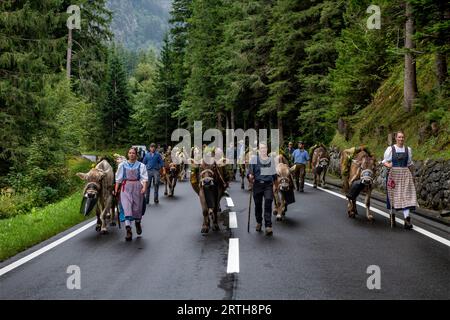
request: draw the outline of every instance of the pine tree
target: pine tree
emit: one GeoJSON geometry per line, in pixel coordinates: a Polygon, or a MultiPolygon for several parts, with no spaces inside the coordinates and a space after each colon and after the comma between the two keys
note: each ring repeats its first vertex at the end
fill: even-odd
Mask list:
{"type": "Polygon", "coordinates": [[[335,64],[335,68],[331,71],[332,105],[336,120],[354,114],[368,105],[372,99],[372,95],[377,89],[381,83],[389,74],[389,66],[399,61],[399,57],[401,24],[398,20],[402,13],[401,8],[395,1],[381,1],[380,6],[383,13],[382,26],[383,33],[376,30],[368,30],[366,24],[367,18],[366,9],[372,3],[368,1],[359,1],[353,0],[347,2],[344,14],[345,26],[336,44],[338,55],[335,64]]]}
{"type": "Polygon", "coordinates": [[[269,35],[273,44],[268,65],[268,75],[270,80],[269,89],[269,96],[263,107],[258,112],[259,115],[265,115],[276,114],[277,126],[280,133],[280,140],[283,144],[284,136],[284,132],[287,131],[285,119],[289,119],[296,118],[298,114],[298,102],[297,98],[300,87],[297,77],[297,73],[301,62],[306,56],[305,51],[306,41],[310,35],[313,26],[307,24],[307,9],[311,7],[312,1],[279,0],[275,4],[271,21],[269,35]]]}
{"type": "Polygon", "coordinates": [[[219,85],[217,103],[224,106],[229,118],[229,128],[244,128],[253,127],[257,118],[256,114],[268,97],[268,88],[267,63],[271,48],[271,43],[268,36],[272,5],[272,1],[233,1],[227,9],[224,31],[224,39],[219,48],[219,53],[216,63],[219,85]]]}
{"type": "Polygon", "coordinates": [[[8,0],[0,2],[0,125],[2,129],[0,135],[0,157],[19,170],[23,169],[28,150],[28,145],[33,136],[48,130],[52,127],[51,120],[54,115],[55,110],[49,110],[48,106],[41,103],[45,84],[52,80],[53,74],[62,69],[65,61],[65,32],[61,32],[61,22],[65,21],[65,11],[61,12],[60,1],[55,0],[33,1],[16,1],[8,0]]]}
{"type": "Polygon", "coordinates": [[[328,143],[334,134],[335,128],[334,114],[331,109],[332,101],[329,74],[329,70],[335,67],[335,61],[337,57],[336,42],[343,26],[343,3],[337,3],[333,1],[320,1],[306,11],[308,24],[312,25],[316,27],[311,36],[306,42],[305,50],[306,56],[302,62],[298,74],[298,78],[301,88],[299,92],[298,99],[300,103],[300,113],[298,118],[301,135],[302,140],[311,145],[320,142],[328,143]]]}
{"type": "Polygon", "coordinates": [[[221,120],[223,112],[223,108],[216,103],[217,88],[215,84],[216,77],[214,65],[217,57],[217,49],[221,41],[223,29],[223,8],[224,2],[221,0],[194,0],[191,7],[192,11],[192,15],[188,21],[189,25],[187,39],[188,43],[187,52],[184,62],[185,66],[190,68],[189,76],[184,91],[183,102],[175,115],[186,119],[186,125],[191,126],[195,120],[203,120],[206,127],[210,126],[215,127],[221,127],[221,120]]]}
{"type": "Polygon", "coordinates": [[[106,87],[107,96],[105,104],[101,107],[101,115],[104,139],[106,145],[119,145],[123,143],[129,142],[128,129],[130,110],[129,96],[126,75],[123,65],[114,47],[112,48],[109,55],[108,68],[106,87]]]}
{"type": "Polygon", "coordinates": [[[415,20],[417,26],[415,36],[421,47],[421,51],[424,50],[427,52],[435,53],[436,57],[436,72],[439,84],[441,88],[448,78],[448,66],[447,59],[450,48],[450,3],[446,0],[410,0],[409,2],[413,5],[415,20]]]}
{"type": "Polygon", "coordinates": [[[167,96],[171,99],[171,109],[180,105],[183,98],[183,94],[190,71],[189,65],[185,64],[189,26],[190,28],[189,20],[192,14],[192,0],[174,0],[172,6],[171,17],[169,21],[171,26],[169,34],[164,41],[162,52],[166,52],[166,56],[161,58],[165,69],[172,74],[173,84],[166,83],[169,86],[174,86],[175,92],[171,95],[167,96]],[[166,60],[167,65],[164,64],[166,60]]]}

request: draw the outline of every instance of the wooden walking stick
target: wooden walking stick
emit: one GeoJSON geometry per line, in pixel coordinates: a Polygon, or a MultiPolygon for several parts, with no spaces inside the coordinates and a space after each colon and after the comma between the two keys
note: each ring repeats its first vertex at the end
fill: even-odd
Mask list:
{"type": "Polygon", "coordinates": [[[251,208],[252,196],[253,190],[250,191],[249,202],[248,217],[248,221],[247,230],[249,234],[250,226],[250,222],[251,208]]]}
{"type": "Polygon", "coordinates": [[[114,210],[116,210],[117,220],[119,230],[120,229],[121,229],[120,212],[120,204],[118,196],[116,196],[114,200],[115,204],[114,205],[114,210]]]}
{"type": "Polygon", "coordinates": [[[113,207],[116,212],[117,218],[118,228],[121,229],[120,212],[120,186],[119,186],[116,192],[116,187],[114,187],[114,194],[113,201],[114,203],[113,207]]]}

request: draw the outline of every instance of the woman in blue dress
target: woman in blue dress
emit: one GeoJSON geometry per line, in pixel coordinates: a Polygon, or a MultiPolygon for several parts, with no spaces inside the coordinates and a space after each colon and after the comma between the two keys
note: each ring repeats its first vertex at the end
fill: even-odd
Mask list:
{"type": "Polygon", "coordinates": [[[134,148],[130,148],[128,151],[127,161],[120,162],[116,175],[115,193],[117,194],[120,186],[121,221],[125,223],[126,229],[126,241],[132,241],[132,222],[135,221],[136,232],[139,236],[142,232],[141,220],[145,211],[144,196],[146,191],[148,180],[148,174],[145,165],[138,161],[137,160],[138,151],[134,148]]]}

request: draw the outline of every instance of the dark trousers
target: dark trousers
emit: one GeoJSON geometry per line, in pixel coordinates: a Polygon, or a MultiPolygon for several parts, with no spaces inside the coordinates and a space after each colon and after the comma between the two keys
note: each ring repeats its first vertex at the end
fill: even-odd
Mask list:
{"type": "Polygon", "coordinates": [[[257,223],[262,224],[263,216],[262,218],[263,206],[262,208],[263,202],[264,197],[264,215],[265,227],[272,227],[271,215],[272,215],[273,188],[272,182],[266,182],[262,183],[259,181],[255,181],[253,188],[253,196],[255,204],[255,215],[257,223]]]}
{"type": "Polygon", "coordinates": [[[154,187],[154,199],[157,200],[158,198],[158,192],[159,188],[160,176],[159,170],[153,169],[152,170],[148,170],[148,180],[149,178],[148,185],[148,189],[147,187],[145,198],[146,204],[148,204],[150,200],[150,188],[152,184],[152,180],[153,181],[154,187]]]}
{"type": "Polygon", "coordinates": [[[306,165],[304,164],[295,164],[295,169],[294,173],[297,190],[303,190],[304,188],[304,182],[306,171],[306,165]]]}

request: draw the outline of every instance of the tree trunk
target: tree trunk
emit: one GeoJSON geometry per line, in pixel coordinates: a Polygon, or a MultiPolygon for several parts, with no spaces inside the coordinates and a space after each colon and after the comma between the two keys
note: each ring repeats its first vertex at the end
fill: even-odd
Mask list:
{"type": "Polygon", "coordinates": [[[281,112],[281,107],[282,106],[278,105],[277,110],[277,125],[279,132],[279,145],[282,146],[284,142],[283,129],[283,123],[282,118],[279,114],[280,110],[281,112]]]}
{"type": "MultiPolygon", "coordinates": [[[[436,55],[436,69],[438,82],[441,87],[448,77],[447,64],[447,58],[446,53],[438,51],[436,55]]],[[[443,23],[450,18],[449,15],[450,13],[448,9],[448,2],[449,1],[445,0],[438,1],[439,15],[439,21],[443,23]]],[[[445,35],[440,33],[437,42],[438,46],[446,46],[445,35]]]]}
{"type": "Polygon", "coordinates": [[[67,58],[67,62],[66,67],[67,77],[70,81],[71,75],[71,71],[72,53],[72,29],[69,28],[68,31],[68,39],[67,58]]]}
{"type": "Polygon", "coordinates": [[[436,69],[438,81],[439,85],[442,86],[446,80],[448,76],[447,68],[447,58],[445,54],[443,53],[437,53],[436,56],[436,69]]]}
{"type": "Polygon", "coordinates": [[[405,67],[404,90],[404,107],[406,112],[410,112],[417,94],[416,69],[415,60],[412,51],[415,47],[413,39],[414,29],[414,22],[413,9],[411,4],[407,0],[405,4],[406,5],[405,16],[406,14],[405,35],[405,47],[407,51],[405,54],[405,67]]]}
{"type": "Polygon", "coordinates": [[[231,129],[233,129],[234,131],[235,127],[235,121],[234,108],[232,108],[230,114],[231,129]]]}
{"type": "Polygon", "coordinates": [[[223,121],[222,118],[223,114],[220,112],[218,112],[217,115],[217,129],[219,130],[223,130],[222,121],[223,121]]]}
{"type": "Polygon", "coordinates": [[[230,129],[230,123],[228,113],[225,113],[226,120],[226,124],[225,129],[230,129]]]}

